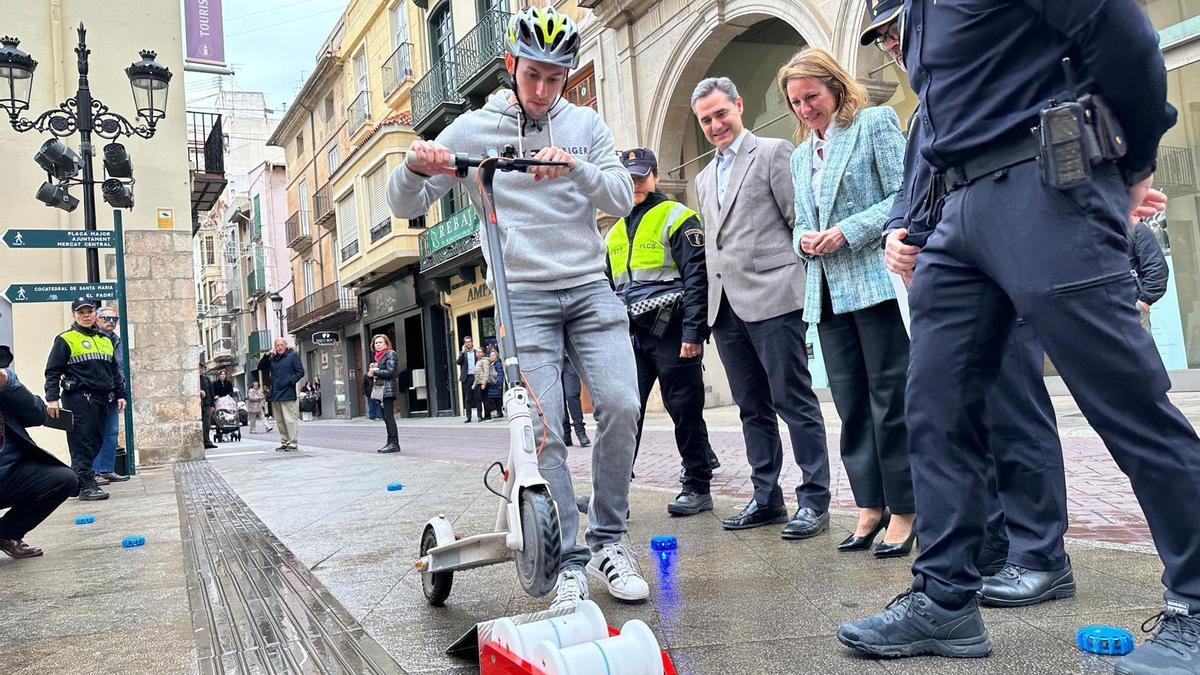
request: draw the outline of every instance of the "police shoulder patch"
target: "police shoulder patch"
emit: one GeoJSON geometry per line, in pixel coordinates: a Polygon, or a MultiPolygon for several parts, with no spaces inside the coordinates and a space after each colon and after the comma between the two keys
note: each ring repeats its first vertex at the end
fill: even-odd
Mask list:
{"type": "Polygon", "coordinates": [[[689,243],[692,247],[700,248],[704,246],[704,231],[699,228],[693,228],[685,230],[684,234],[689,243]]]}

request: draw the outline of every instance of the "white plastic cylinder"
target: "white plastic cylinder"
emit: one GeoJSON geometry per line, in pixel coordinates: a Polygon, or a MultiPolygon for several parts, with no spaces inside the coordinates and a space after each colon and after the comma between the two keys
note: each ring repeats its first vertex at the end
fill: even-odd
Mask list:
{"type": "Polygon", "coordinates": [[[608,634],[606,621],[599,607],[593,601],[584,601],[577,604],[575,612],[557,617],[521,625],[516,624],[508,618],[498,619],[493,627],[492,639],[505,649],[526,661],[530,659],[535,646],[544,641],[563,648],[605,638],[608,634]]]}
{"type": "Polygon", "coordinates": [[[551,642],[542,642],[534,649],[531,660],[532,665],[547,675],[663,675],[664,671],[660,648],[652,631],[643,621],[632,620],[623,625],[620,635],[560,649],[551,642]]]}

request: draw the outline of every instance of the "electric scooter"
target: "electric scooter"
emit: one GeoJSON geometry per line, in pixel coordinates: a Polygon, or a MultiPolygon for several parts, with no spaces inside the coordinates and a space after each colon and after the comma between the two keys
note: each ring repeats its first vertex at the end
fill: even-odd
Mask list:
{"type": "Polygon", "coordinates": [[[515,150],[510,146],[497,156],[477,157],[461,154],[454,155],[453,165],[459,178],[465,178],[469,169],[474,168],[485,208],[483,223],[485,229],[495,298],[500,320],[499,335],[506,382],[503,406],[510,433],[507,465],[497,461],[485,471],[484,485],[502,499],[493,532],[465,537],[456,534],[450,521],[443,514],[433,518],[425,525],[420,543],[420,556],[414,566],[421,572],[424,595],[432,606],[441,606],[452,591],[453,572],[516,560],[519,582],[529,595],[540,598],[554,589],[560,569],[561,533],[559,513],[546,481],[538,470],[539,445],[535,444],[530,406],[530,393],[525,386],[519,366],[495,207],[493,181],[497,171],[525,172],[536,166],[564,166],[565,162],[549,162],[515,157],[515,150]],[[488,478],[497,467],[504,481],[499,491],[492,488],[488,478]]]}

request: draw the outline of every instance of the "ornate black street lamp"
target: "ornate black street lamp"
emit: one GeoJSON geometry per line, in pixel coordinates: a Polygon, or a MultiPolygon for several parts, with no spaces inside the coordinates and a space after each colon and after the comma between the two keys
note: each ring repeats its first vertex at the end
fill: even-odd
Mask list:
{"type": "MultiPolygon", "coordinates": [[[[34,130],[56,136],[44,144],[35,157],[39,165],[46,170],[48,179],[38,191],[38,199],[50,206],[72,211],[79,201],[66,192],[74,184],[82,187],[86,230],[96,230],[95,187],[103,184],[105,200],[115,208],[133,208],[132,164],[121,143],[109,143],[103,151],[109,179],[98,181],[94,179],[92,133],[111,141],[123,136],[150,139],[155,133],[157,123],[165,117],[167,96],[172,75],[168,69],[155,61],[155,51],[140,51],[141,59],[124,69],[132,87],[137,114],[145,124],[136,124],[109,109],[103,102],[92,97],[88,83],[89,53],[85,39],[86,29],[82,23],[78,26],[77,67],[79,77],[76,95],[30,120],[21,116],[29,107],[36,61],[18,48],[19,40],[12,37],[0,38],[0,107],[7,111],[12,127],[19,132],[34,130]],[[57,139],[76,134],[80,134],[80,154],[76,153],[57,139]],[[74,178],[81,169],[82,179],[74,178]]],[[[98,249],[90,248],[87,252],[88,282],[99,282],[98,249]]]]}

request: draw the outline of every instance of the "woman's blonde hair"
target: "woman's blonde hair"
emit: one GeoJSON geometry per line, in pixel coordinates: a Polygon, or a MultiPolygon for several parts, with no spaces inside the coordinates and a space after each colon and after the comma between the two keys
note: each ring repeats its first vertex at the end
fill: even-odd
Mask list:
{"type": "MultiPolygon", "coordinates": [[[[837,102],[834,116],[839,127],[843,129],[848,128],[855,120],[859,111],[868,105],[868,93],[865,87],[854,79],[852,75],[842,67],[830,53],[822,49],[809,47],[802,50],[795,55],[778,70],[777,82],[790,111],[797,116],[788,98],[787,87],[789,80],[801,78],[813,78],[821,82],[831,90],[837,102]]],[[[797,129],[795,134],[797,141],[803,141],[808,137],[812,130],[797,117],[797,129]]]]}
{"type": "Polygon", "coordinates": [[[387,335],[383,334],[377,334],[372,337],[371,342],[372,348],[373,348],[375,340],[382,338],[385,342],[387,349],[393,349],[393,347],[390,339],[387,335]]]}

